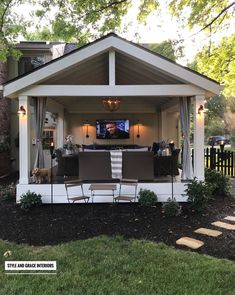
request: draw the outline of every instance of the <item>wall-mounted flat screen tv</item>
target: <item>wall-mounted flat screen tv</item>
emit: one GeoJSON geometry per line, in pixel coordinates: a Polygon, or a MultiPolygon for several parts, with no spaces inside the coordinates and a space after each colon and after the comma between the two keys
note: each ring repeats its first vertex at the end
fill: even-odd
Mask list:
{"type": "Polygon", "coordinates": [[[129,129],[129,120],[123,119],[118,119],[110,120],[106,119],[104,120],[96,120],[96,138],[99,139],[126,139],[130,138],[129,129]]]}

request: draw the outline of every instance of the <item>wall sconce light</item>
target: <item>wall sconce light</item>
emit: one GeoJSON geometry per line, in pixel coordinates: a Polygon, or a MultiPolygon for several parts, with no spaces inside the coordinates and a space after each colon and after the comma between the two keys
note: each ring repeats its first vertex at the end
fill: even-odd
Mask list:
{"type": "Polygon", "coordinates": [[[201,114],[204,112],[204,106],[202,105],[200,105],[198,109],[198,114],[202,115],[201,114]]]}
{"type": "Polygon", "coordinates": [[[201,115],[207,111],[204,107],[203,105],[200,105],[198,109],[198,114],[200,114],[201,115]]]}
{"type": "Polygon", "coordinates": [[[140,138],[140,126],[141,124],[139,120],[137,122],[137,133],[136,137],[139,138],[140,138]]]}
{"type": "Polygon", "coordinates": [[[89,138],[89,128],[90,124],[88,122],[88,121],[82,125],[86,127],[86,138],[89,138]]]}
{"type": "Polygon", "coordinates": [[[26,111],[24,107],[25,106],[20,106],[19,110],[17,112],[18,115],[22,117],[26,115],[26,111]]]}

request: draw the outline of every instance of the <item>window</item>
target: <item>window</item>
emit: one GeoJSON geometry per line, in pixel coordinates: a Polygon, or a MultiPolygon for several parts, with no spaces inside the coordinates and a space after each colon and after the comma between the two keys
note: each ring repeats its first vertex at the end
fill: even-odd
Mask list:
{"type": "Polygon", "coordinates": [[[44,56],[24,56],[19,59],[18,68],[18,74],[21,75],[25,73],[29,72],[38,67],[44,64],[45,62],[44,56]]]}
{"type": "Polygon", "coordinates": [[[52,141],[55,145],[55,130],[53,129],[44,129],[43,134],[43,139],[42,141],[43,149],[49,149],[52,141]]]}

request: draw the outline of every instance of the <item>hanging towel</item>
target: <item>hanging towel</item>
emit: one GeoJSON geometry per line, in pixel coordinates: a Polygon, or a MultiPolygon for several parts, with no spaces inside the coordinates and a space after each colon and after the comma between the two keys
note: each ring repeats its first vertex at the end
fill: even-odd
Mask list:
{"type": "Polygon", "coordinates": [[[119,179],[123,178],[122,177],[122,151],[118,150],[114,150],[116,151],[110,151],[111,165],[112,178],[119,179]]]}

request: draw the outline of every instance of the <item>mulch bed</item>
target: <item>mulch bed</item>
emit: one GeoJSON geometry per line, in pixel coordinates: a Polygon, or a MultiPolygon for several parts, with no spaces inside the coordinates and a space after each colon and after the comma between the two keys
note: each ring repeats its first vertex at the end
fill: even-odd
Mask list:
{"type": "Polygon", "coordinates": [[[11,241],[18,243],[26,243],[32,245],[53,245],[75,240],[80,240],[90,238],[101,235],[106,235],[110,236],[119,235],[123,236],[128,239],[132,238],[149,240],[157,242],[162,242],[168,245],[185,250],[191,251],[187,247],[181,246],[177,246],[175,243],[178,238],[185,236],[199,239],[205,242],[204,246],[194,252],[206,254],[221,258],[225,258],[235,260],[235,231],[226,230],[213,227],[210,223],[219,220],[223,221],[223,218],[228,215],[234,215],[235,209],[235,199],[218,199],[210,204],[207,211],[201,215],[191,211],[188,204],[183,204],[183,210],[181,215],[177,217],[165,217],[161,210],[160,203],[156,207],[146,208],[141,207],[137,204],[81,204],[67,204],[43,205],[28,212],[22,211],[14,201],[6,201],[0,200],[0,239],[11,241]],[[217,238],[207,237],[192,232],[199,227],[204,227],[221,230],[223,234],[217,238]]]}

